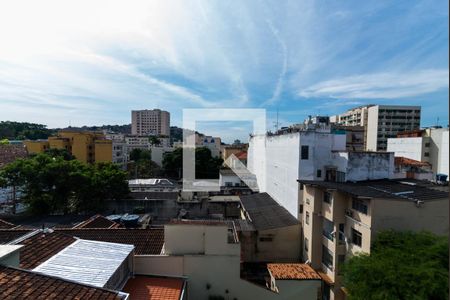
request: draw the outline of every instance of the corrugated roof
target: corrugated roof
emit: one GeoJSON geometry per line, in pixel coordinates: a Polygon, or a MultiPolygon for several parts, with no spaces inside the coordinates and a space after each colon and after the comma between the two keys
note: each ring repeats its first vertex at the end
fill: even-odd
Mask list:
{"type": "Polygon", "coordinates": [[[321,278],[317,272],[313,268],[306,264],[296,263],[268,263],[267,267],[269,271],[276,280],[321,280],[321,278]]]}
{"type": "Polygon", "coordinates": [[[77,240],[49,259],[34,269],[33,271],[85,284],[89,284],[98,287],[105,287],[111,277],[134,249],[133,245],[84,240],[77,240]]]}
{"type": "Polygon", "coordinates": [[[376,180],[353,182],[333,182],[304,180],[297,180],[304,184],[314,185],[329,189],[333,189],[348,193],[348,194],[359,197],[409,200],[413,201],[418,200],[424,201],[429,200],[448,199],[448,192],[441,191],[428,187],[425,185],[421,185],[408,180],[389,180],[376,180]]]}
{"type": "Polygon", "coordinates": [[[151,277],[149,276],[139,276],[129,279],[123,289],[124,292],[129,293],[130,299],[135,300],[179,300],[182,294],[184,286],[184,279],[178,278],[151,277]]]}
{"type": "Polygon", "coordinates": [[[114,300],[125,299],[117,292],[76,283],[57,278],[36,273],[15,268],[0,266],[0,297],[2,300],[31,299],[48,299],[50,300],[59,299],[107,300],[114,300]]]}
{"type": "Polygon", "coordinates": [[[256,193],[258,194],[245,195],[241,195],[241,202],[245,211],[247,212],[251,220],[250,220],[256,230],[262,230],[285,227],[289,226],[298,225],[299,221],[287,211],[284,207],[280,205],[267,193],[256,193]]]}

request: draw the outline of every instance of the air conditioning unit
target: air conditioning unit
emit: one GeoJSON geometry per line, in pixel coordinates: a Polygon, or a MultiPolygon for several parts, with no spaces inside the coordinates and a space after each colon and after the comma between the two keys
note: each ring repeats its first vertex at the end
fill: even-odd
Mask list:
{"type": "Polygon", "coordinates": [[[353,211],[349,209],[346,209],[345,214],[348,216],[353,218],[353,211]]]}

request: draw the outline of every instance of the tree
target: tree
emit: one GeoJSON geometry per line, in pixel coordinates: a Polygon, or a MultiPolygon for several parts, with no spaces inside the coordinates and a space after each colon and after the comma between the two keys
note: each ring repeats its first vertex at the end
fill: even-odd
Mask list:
{"type": "Polygon", "coordinates": [[[46,150],[45,149],[45,153],[52,157],[61,157],[65,160],[72,160],[76,158],[68,151],[69,150],[63,149],[50,148],[46,150]]]}
{"type": "Polygon", "coordinates": [[[157,146],[161,144],[161,140],[156,136],[150,136],[149,139],[150,144],[154,146],[157,146]]]}
{"type": "Polygon", "coordinates": [[[63,213],[96,211],[101,209],[104,201],[111,199],[118,199],[126,197],[128,193],[127,175],[115,165],[107,163],[92,165],[84,164],[76,160],[68,160],[62,155],[50,155],[45,152],[25,159],[20,159],[9,164],[0,171],[0,182],[2,186],[20,186],[23,191],[22,199],[27,204],[31,213],[38,214],[63,213]]]}
{"type": "Polygon", "coordinates": [[[130,153],[130,160],[137,161],[135,162],[142,160],[151,160],[151,152],[152,151],[143,149],[135,148],[137,149],[133,149],[130,153]]]}
{"type": "Polygon", "coordinates": [[[446,237],[439,237],[430,233],[424,232],[417,233],[409,232],[384,231],[379,233],[372,247],[371,254],[361,254],[351,257],[343,267],[344,283],[349,292],[349,299],[418,299],[448,299],[449,248],[446,237]]]}
{"type": "MultiPolygon", "coordinates": [[[[208,148],[204,147],[196,147],[195,150],[195,170],[197,179],[213,179],[219,177],[219,171],[223,163],[222,159],[218,157],[212,157],[211,152],[208,148]]],[[[183,156],[183,148],[176,148],[173,152],[165,154],[163,161],[163,168],[167,176],[177,178],[181,178],[182,174],[183,156]]],[[[192,151],[192,149],[187,149],[188,151],[192,151]]]]}

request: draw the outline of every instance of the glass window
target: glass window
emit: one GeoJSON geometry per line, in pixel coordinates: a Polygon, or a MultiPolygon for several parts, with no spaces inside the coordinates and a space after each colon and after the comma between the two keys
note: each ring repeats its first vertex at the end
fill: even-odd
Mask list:
{"type": "Polygon", "coordinates": [[[304,160],[308,160],[309,158],[309,146],[301,146],[301,159],[304,160]]]}
{"type": "Polygon", "coordinates": [[[334,240],[334,233],[333,235],[334,227],[334,223],[325,218],[323,220],[323,235],[328,239],[332,241],[334,240]]]}
{"type": "Polygon", "coordinates": [[[305,219],[305,223],[308,224],[309,224],[309,212],[306,212],[305,219]]]}
{"type": "Polygon", "coordinates": [[[322,246],[322,262],[328,269],[333,270],[333,255],[332,253],[328,248],[323,245],[322,246]]]}
{"type": "Polygon", "coordinates": [[[367,215],[368,213],[368,208],[364,201],[359,199],[353,199],[352,202],[352,208],[357,211],[367,215]]]}
{"type": "Polygon", "coordinates": [[[338,238],[340,243],[344,243],[345,241],[345,224],[341,223],[340,225],[339,223],[339,229],[338,238]]]}
{"type": "Polygon", "coordinates": [[[323,202],[324,201],[326,203],[331,204],[331,193],[327,192],[324,192],[323,202]]]}
{"type": "Polygon", "coordinates": [[[318,169],[317,172],[317,177],[320,178],[321,176],[321,174],[322,170],[318,169]]]}
{"type": "Polygon", "coordinates": [[[424,155],[425,157],[429,157],[430,156],[429,152],[425,152],[424,155]]]}
{"type": "Polygon", "coordinates": [[[362,234],[358,231],[353,228],[352,229],[352,242],[353,244],[358,246],[361,247],[362,243],[362,234]]]}

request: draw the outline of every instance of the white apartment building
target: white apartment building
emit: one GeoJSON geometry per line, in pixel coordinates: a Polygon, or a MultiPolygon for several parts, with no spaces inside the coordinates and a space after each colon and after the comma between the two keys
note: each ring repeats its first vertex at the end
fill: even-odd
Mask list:
{"type": "Polygon", "coordinates": [[[131,112],[132,122],[131,127],[132,135],[150,136],[151,135],[161,136],[160,135],[166,136],[170,136],[170,112],[164,111],[157,109],[152,110],[134,110],[131,112]]]}
{"type": "Polygon", "coordinates": [[[388,139],[387,151],[394,152],[396,157],[403,157],[422,162],[426,162],[430,164],[432,169],[433,175],[440,174],[447,175],[447,181],[449,174],[449,128],[428,128],[423,130],[411,132],[406,132],[403,134],[399,134],[398,137],[388,139]]]}
{"type": "Polygon", "coordinates": [[[426,230],[439,235],[448,235],[449,225],[448,226],[449,210],[448,191],[438,190],[433,184],[415,180],[380,180],[353,182],[338,182],[299,180],[300,190],[304,197],[303,226],[303,258],[317,271],[324,274],[323,299],[345,299],[346,295],[342,282],[341,269],[342,263],[348,258],[360,252],[370,253],[370,247],[377,233],[386,229],[419,231],[426,230]]]}
{"type": "Polygon", "coordinates": [[[420,128],[420,124],[421,106],[415,106],[381,105],[367,105],[351,109],[344,113],[330,118],[330,119],[339,124],[347,126],[363,126],[365,131],[364,140],[364,149],[368,151],[386,151],[388,138],[396,137],[398,132],[416,130],[420,128]]]}
{"type": "Polygon", "coordinates": [[[247,166],[250,172],[256,175],[259,189],[260,192],[266,192],[289,211],[294,217],[301,217],[300,213],[302,201],[297,189],[296,179],[324,180],[326,173],[326,167],[333,164],[332,150],[346,150],[346,137],[345,133],[339,133],[335,134],[325,130],[314,130],[301,130],[275,135],[256,135],[251,137],[249,141],[248,158],[247,166]]]}

